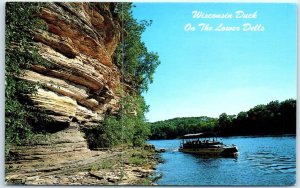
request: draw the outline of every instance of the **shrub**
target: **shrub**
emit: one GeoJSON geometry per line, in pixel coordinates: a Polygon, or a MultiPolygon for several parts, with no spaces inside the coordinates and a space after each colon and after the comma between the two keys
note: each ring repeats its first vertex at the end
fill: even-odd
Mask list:
{"type": "Polygon", "coordinates": [[[7,156],[9,152],[9,148],[13,145],[23,144],[28,143],[32,135],[31,124],[37,121],[39,118],[44,119],[44,115],[39,109],[32,107],[29,100],[26,98],[27,94],[33,94],[36,92],[38,85],[27,82],[19,79],[22,74],[22,70],[30,67],[31,63],[45,64],[45,61],[38,55],[36,47],[32,44],[32,37],[30,33],[33,29],[46,29],[44,22],[33,15],[39,11],[41,4],[39,3],[34,3],[10,2],[6,4],[6,27],[5,42],[6,46],[5,53],[5,142],[5,156],[7,156]]]}

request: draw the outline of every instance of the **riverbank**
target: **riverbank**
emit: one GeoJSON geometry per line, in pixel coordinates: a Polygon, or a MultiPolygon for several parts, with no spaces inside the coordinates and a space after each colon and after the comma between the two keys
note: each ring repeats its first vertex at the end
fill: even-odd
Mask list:
{"type": "Polygon", "coordinates": [[[71,169],[60,169],[50,174],[51,168],[49,171],[45,170],[45,172],[28,174],[28,176],[19,176],[17,169],[14,173],[7,164],[6,171],[10,174],[6,176],[5,181],[9,184],[38,185],[152,185],[156,178],[155,170],[159,160],[159,156],[153,147],[124,147],[122,148],[117,148],[104,150],[92,151],[98,154],[96,162],[86,165],[79,165],[71,169]]]}

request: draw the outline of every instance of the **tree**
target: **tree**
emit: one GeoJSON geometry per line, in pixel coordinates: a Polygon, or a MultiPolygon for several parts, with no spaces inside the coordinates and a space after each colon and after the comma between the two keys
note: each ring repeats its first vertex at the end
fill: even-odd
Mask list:
{"type": "Polygon", "coordinates": [[[226,113],[222,113],[219,117],[218,122],[218,126],[220,131],[224,133],[227,133],[228,131],[228,129],[232,122],[232,120],[226,113]]]}
{"type": "Polygon", "coordinates": [[[246,112],[239,112],[237,116],[237,118],[240,122],[241,121],[245,120],[248,116],[246,112]]]}
{"type": "Polygon", "coordinates": [[[104,121],[93,127],[84,129],[85,134],[90,148],[104,148],[117,146],[121,144],[125,144],[133,146],[140,146],[144,144],[150,134],[150,128],[149,123],[147,123],[145,119],[144,114],[148,109],[148,107],[145,103],[144,99],[138,95],[125,95],[125,93],[120,102],[122,107],[119,112],[116,116],[107,116],[104,121]]]}
{"type": "Polygon", "coordinates": [[[121,69],[124,77],[124,81],[129,83],[137,92],[141,93],[148,90],[148,85],[153,82],[153,75],[156,69],[160,63],[157,53],[149,52],[144,42],[143,43],[141,37],[147,26],[151,25],[152,21],[143,20],[139,22],[133,18],[132,11],[131,9],[133,8],[132,3],[118,3],[116,9],[121,22],[121,26],[123,30],[121,37],[121,42],[118,47],[115,57],[117,64],[121,69]]]}

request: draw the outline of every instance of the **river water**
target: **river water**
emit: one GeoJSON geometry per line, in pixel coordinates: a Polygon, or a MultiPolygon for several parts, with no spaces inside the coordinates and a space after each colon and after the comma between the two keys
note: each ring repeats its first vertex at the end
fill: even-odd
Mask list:
{"type": "Polygon", "coordinates": [[[157,148],[165,148],[166,152],[161,154],[165,162],[158,165],[156,170],[164,176],[156,182],[159,185],[231,185],[249,185],[264,186],[269,185],[273,186],[288,185],[294,185],[296,180],[296,136],[277,136],[275,137],[234,137],[222,138],[223,144],[234,144],[238,146],[239,150],[239,156],[236,158],[206,158],[184,153],[178,151],[180,140],[152,140],[148,142],[152,144],[157,148]]]}

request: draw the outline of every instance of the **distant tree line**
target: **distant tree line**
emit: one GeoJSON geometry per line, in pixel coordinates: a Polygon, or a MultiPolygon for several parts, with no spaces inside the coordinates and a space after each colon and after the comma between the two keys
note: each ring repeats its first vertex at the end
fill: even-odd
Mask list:
{"type": "Polygon", "coordinates": [[[172,139],[176,138],[185,134],[201,132],[205,131],[213,131],[216,126],[218,119],[216,118],[212,118],[204,116],[200,117],[188,117],[176,118],[163,121],[159,121],[151,124],[151,134],[150,139],[172,139]]]}
{"type": "Polygon", "coordinates": [[[296,100],[292,99],[289,99],[282,102],[276,101],[272,101],[266,105],[258,105],[245,112],[241,112],[236,115],[227,115],[226,113],[222,113],[218,118],[212,118],[204,116],[200,117],[192,117],[176,118],[168,120],[151,123],[151,134],[150,139],[170,139],[177,138],[185,134],[192,133],[214,131],[220,136],[254,135],[296,134],[296,100]]]}
{"type": "Polygon", "coordinates": [[[258,105],[246,112],[241,112],[237,115],[231,116],[224,113],[220,115],[218,120],[217,129],[220,135],[226,136],[235,135],[255,135],[278,134],[296,134],[296,100],[289,99],[282,102],[277,101],[273,101],[265,105],[258,105]]]}

